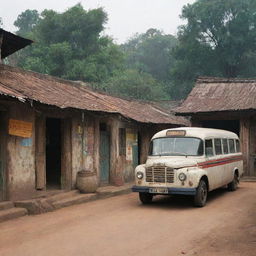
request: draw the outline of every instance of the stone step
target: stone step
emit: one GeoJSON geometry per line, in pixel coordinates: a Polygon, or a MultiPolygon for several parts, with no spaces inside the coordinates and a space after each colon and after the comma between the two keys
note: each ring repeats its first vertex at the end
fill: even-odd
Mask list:
{"type": "Polygon", "coordinates": [[[53,202],[57,201],[67,198],[72,197],[78,195],[80,195],[80,192],[77,190],[71,190],[71,191],[59,193],[46,198],[48,200],[46,201],[53,202]]]}
{"type": "Polygon", "coordinates": [[[4,210],[9,209],[14,207],[14,206],[13,202],[9,201],[2,201],[4,202],[0,202],[0,210],[4,210]]]}
{"type": "Polygon", "coordinates": [[[73,205],[78,204],[84,203],[89,201],[94,200],[98,197],[97,196],[95,193],[90,193],[92,194],[79,194],[75,195],[59,200],[56,201],[52,203],[52,204],[56,210],[57,209],[73,205]]]}
{"type": "Polygon", "coordinates": [[[256,176],[243,176],[241,179],[241,181],[248,182],[256,182],[256,176]]]}
{"type": "Polygon", "coordinates": [[[99,197],[104,197],[115,196],[123,194],[126,194],[132,191],[131,190],[132,185],[130,184],[126,184],[123,186],[107,186],[98,188],[97,191],[96,191],[99,197]]]}
{"type": "Polygon", "coordinates": [[[27,210],[23,208],[11,208],[9,209],[1,210],[0,213],[0,222],[2,222],[8,220],[9,220],[20,217],[27,215],[27,210]]]}

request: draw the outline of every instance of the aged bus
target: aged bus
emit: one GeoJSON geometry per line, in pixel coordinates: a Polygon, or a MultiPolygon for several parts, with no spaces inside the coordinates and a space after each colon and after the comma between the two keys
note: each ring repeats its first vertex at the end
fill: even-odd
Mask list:
{"type": "Polygon", "coordinates": [[[238,136],[234,133],[224,130],[203,128],[191,127],[184,128],[177,128],[164,130],[155,134],[151,140],[148,157],[146,163],[136,167],[135,172],[135,184],[132,188],[133,192],[138,192],[140,200],[144,204],[150,203],[155,195],[171,195],[180,194],[193,196],[195,206],[202,207],[206,204],[208,192],[226,185],[229,191],[236,191],[240,178],[243,174],[243,163],[238,136]]]}

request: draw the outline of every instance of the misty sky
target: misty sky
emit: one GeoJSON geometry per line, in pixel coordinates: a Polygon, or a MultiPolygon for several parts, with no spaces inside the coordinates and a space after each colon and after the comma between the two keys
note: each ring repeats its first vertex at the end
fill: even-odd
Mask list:
{"type": "Polygon", "coordinates": [[[177,27],[183,23],[179,18],[181,11],[183,5],[195,2],[195,0],[79,0],[4,0],[0,0],[1,4],[0,15],[3,21],[3,28],[14,33],[16,29],[13,24],[19,14],[27,9],[35,9],[40,12],[45,9],[52,9],[59,12],[62,12],[80,2],[85,9],[91,9],[99,7],[104,7],[104,9],[108,14],[108,24],[107,22],[105,33],[113,37],[118,43],[122,43],[137,32],[140,33],[146,32],[147,29],[152,28],[156,28],[162,30],[167,34],[176,34],[177,30],[177,27]]]}

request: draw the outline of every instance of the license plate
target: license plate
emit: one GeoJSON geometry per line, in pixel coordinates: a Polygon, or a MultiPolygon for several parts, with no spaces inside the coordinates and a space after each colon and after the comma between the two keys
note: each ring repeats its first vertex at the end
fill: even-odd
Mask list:
{"type": "Polygon", "coordinates": [[[168,188],[149,188],[149,193],[166,194],[168,194],[168,188]]]}

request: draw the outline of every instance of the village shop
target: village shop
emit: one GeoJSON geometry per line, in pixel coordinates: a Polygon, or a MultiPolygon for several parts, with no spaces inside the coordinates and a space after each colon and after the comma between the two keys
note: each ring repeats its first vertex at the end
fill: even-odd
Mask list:
{"type": "MultiPolygon", "coordinates": [[[[1,143],[0,152],[0,200],[15,200],[35,197],[39,195],[41,191],[54,190],[71,190],[76,188],[76,181],[77,173],[82,170],[87,170],[96,174],[99,186],[110,184],[120,185],[134,180],[134,166],[145,161],[151,136],[157,131],[166,128],[189,125],[188,121],[182,117],[177,117],[165,110],[152,104],[118,98],[94,91],[84,84],[64,80],[46,75],[31,72],[1,64],[0,69],[0,139],[1,143]]],[[[32,41],[23,42],[21,38],[4,31],[2,31],[3,38],[1,48],[3,56],[9,56],[4,53],[12,46],[9,54],[23,47],[32,41]]]]}

